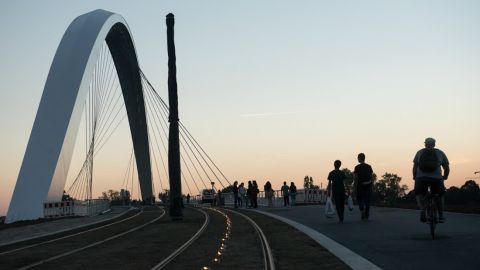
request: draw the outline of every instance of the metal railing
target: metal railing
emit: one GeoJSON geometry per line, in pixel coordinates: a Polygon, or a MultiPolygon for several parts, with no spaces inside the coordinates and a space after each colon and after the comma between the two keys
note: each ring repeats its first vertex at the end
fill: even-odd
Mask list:
{"type": "Polygon", "coordinates": [[[94,199],[93,200],[83,201],[76,200],[56,202],[44,202],[44,217],[47,218],[59,217],[70,216],[90,216],[97,215],[107,210],[110,206],[110,202],[108,200],[94,199]]]}
{"type": "MultiPolygon", "coordinates": [[[[327,191],[318,189],[298,189],[295,198],[295,203],[293,203],[292,196],[289,197],[290,201],[290,205],[301,204],[325,204],[327,197],[327,191]]],[[[265,191],[260,191],[257,197],[257,202],[259,206],[272,207],[284,207],[284,198],[282,194],[281,190],[274,190],[273,195],[270,202],[265,195],[265,191]]],[[[232,205],[234,204],[234,197],[233,193],[221,193],[221,197],[222,199],[218,201],[219,204],[232,205]]],[[[241,198],[243,207],[245,207],[245,202],[248,198],[246,196],[241,198]]],[[[247,204],[250,205],[250,202],[247,204]]]]}

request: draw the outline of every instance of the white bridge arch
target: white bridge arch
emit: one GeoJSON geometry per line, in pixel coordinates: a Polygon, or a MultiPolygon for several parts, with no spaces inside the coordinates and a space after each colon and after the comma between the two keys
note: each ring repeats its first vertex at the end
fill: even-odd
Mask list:
{"type": "Polygon", "coordinates": [[[140,183],[141,194],[144,201],[149,201],[153,198],[148,135],[143,92],[138,62],[134,45],[127,23],[120,15],[103,10],[96,10],[78,17],[70,24],[63,37],[57,50],[49,72],[35,120],[6,218],[7,224],[19,220],[29,220],[43,217],[43,202],[48,201],[60,201],[63,193],[87,93],[92,74],[104,41],[107,43],[115,65],[122,90],[130,127],[140,183]]]}

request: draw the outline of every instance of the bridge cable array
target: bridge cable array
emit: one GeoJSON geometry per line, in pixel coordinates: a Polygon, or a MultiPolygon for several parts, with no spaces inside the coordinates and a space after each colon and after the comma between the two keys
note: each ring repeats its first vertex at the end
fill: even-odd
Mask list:
{"type": "MultiPolygon", "coordinates": [[[[210,182],[217,182],[224,188],[231,184],[229,180],[213,161],[211,157],[206,152],[181,121],[179,123],[182,170],[182,177],[189,190],[190,194],[192,194],[185,175],[185,169],[190,177],[189,179],[194,183],[197,190],[200,194],[200,188],[210,188],[210,182]]],[[[166,139],[162,141],[165,157],[168,152],[165,145],[168,141],[168,122],[169,108],[166,102],[163,100],[142,71],[140,70],[143,83],[143,87],[147,110],[152,114],[148,118],[150,128],[157,127],[156,131],[159,135],[163,134],[166,139]],[[160,132],[159,125],[164,133],[160,132]]],[[[148,132],[155,135],[155,131],[148,132]]]]}
{"type": "MultiPolygon", "coordinates": [[[[83,120],[85,127],[85,158],[79,171],[66,191],[70,197],[79,200],[93,200],[93,177],[94,159],[107,143],[115,132],[123,122],[127,116],[121,87],[113,60],[105,41],[96,64],[92,76],[84,106],[83,120]]],[[[169,182],[168,165],[168,124],[169,108],[167,104],[160,96],[142,71],[140,70],[141,79],[145,104],[145,111],[147,119],[152,175],[152,186],[154,195],[166,190],[169,182]]],[[[212,182],[219,183],[222,188],[232,184],[181,121],[179,123],[182,171],[181,175],[184,186],[183,192],[192,195],[196,192],[201,193],[201,189],[210,188],[212,182]],[[189,186],[193,183],[194,187],[189,186]]],[[[137,198],[140,198],[140,190],[133,146],[120,189],[128,190],[132,197],[136,188],[137,198]]]]}

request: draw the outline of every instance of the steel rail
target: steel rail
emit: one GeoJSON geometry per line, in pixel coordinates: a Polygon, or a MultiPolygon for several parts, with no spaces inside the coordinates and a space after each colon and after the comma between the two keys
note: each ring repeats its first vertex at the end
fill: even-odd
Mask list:
{"type": "Polygon", "coordinates": [[[266,237],[263,231],[258,225],[256,222],[246,215],[237,211],[226,209],[225,210],[236,213],[237,214],[243,217],[249,221],[250,223],[255,229],[259,237],[261,243],[263,256],[264,256],[264,269],[267,270],[275,270],[275,263],[273,253],[266,237]]]}
{"type": "Polygon", "coordinates": [[[48,259],[44,259],[26,266],[19,268],[19,270],[23,270],[32,268],[40,265],[72,254],[77,253],[84,250],[101,244],[120,237],[143,228],[144,227],[155,222],[161,218],[165,215],[166,211],[162,209],[163,210],[162,214],[158,217],[148,222],[124,232],[120,233],[99,241],[93,243],[86,246],[69,251],[49,258],[48,259]]]}
{"type": "MultiPolygon", "coordinates": [[[[57,238],[45,241],[39,243],[33,244],[18,248],[1,252],[0,251],[0,255],[3,255],[26,249],[53,242],[65,239],[79,235],[89,232],[108,227],[131,219],[136,217],[142,213],[143,209],[141,211],[134,215],[130,217],[111,223],[83,231],[69,235],[64,236],[57,238]]],[[[63,232],[58,232],[61,233],[63,232]]]]}
{"type": "Polygon", "coordinates": [[[116,219],[122,217],[132,210],[137,208],[130,208],[130,209],[110,218],[93,222],[91,223],[84,224],[73,227],[74,228],[63,229],[59,231],[48,233],[42,235],[25,238],[4,243],[0,244],[0,248],[2,248],[8,246],[17,244],[23,242],[30,241],[44,237],[47,237],[62,233],[63,233],[74,230],[80,229],[98,224],[108,222],[114,219],[116,219]]]}
{"type": "Polygon", "coordinates": [[[192,208],[203,213],[205,217],[205,221],[200,229],[187,241],[180,247],[172,253],[166,258],[162,261],[153,267],[152,266],[151,270],[155,270],[162,269],[170,262],[176,257],[179,255],[195,241],[205,230],[210,221],[210,216],[203,210],[195,208],[192,208]]]}

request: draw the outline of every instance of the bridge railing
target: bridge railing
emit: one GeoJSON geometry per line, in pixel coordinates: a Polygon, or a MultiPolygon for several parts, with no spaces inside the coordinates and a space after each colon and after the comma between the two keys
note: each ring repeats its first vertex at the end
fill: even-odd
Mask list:
{"type": "Polygon", "coordinates": [[[90,216],[97,215],[109,209],[110,207],[110,203],[108,200],[94,199],[93,200],[83,201],[75,200],[55,202],[44,202],[44,217],[47,218],[65,217],[72,216],[90,216]]]}
{"type": "MultiPolygon", "coordinates": [[[[327,193],[325,190],[315,189],[298,189],[297,192],[295,202],[297,204],[325,204],[327,197],[327,193]]],[[[257,197],[257,201],[259,206],[284,207],[284,199],[281,190],[274,190],[272,201],[270,205],[264,191],[260,191],[257,197]]],[[[234,197],[233,193],[221,193],[223,203],[226,205],[234,205],[234,197]]],[[[243,206],[245,206],[245,196],[242,199],[243,206]]],[[[292,199],[290,196],[290,204],[292,199]]]]}

